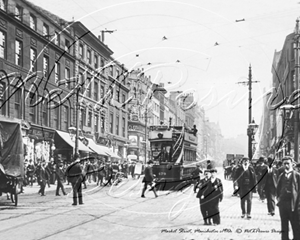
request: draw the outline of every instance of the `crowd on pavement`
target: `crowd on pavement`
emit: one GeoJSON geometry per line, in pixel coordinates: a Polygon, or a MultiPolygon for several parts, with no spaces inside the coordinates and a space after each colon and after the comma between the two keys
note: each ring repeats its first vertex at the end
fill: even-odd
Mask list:
{"type": "Polygon", "coordinates": [[[284,156],[281,161],[270,158],[260,157],[256,163],[257,164],[251,164],[248,158],[244,158],[238,163],[233,162],[230,167],[225,169],[225,179],[231,179],[233,182],[233,192],[232,196],[236,196],[240,197],[242,213],[240,217],[244,218],[251,219],[252,199],[253,193],[257,193],[261,202],[266,201],[266,211],[269,216],[274,216],[276,205],[279,209],[279,213],[281,221],[281,240],[288,240],[289,226],[291,224],[294,240],[300,240],[300,164],[295,162],[292,157],[284,156]]]}

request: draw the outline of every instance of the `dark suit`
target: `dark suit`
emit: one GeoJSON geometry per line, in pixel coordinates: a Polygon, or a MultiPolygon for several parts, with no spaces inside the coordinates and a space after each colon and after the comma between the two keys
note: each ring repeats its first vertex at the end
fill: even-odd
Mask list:
{"type": "Polygon", "coordinates": [[[45,191],[46,183],[47,183],[49,179],[49,175],[46,169],[42,167],[41,166],[39,173],[39,180],[40,188],[39,193],[43,196],[45,196],[45,191]]]}
{"type": "Polygon", "coordinates": [[[244,171],[244,170],[243,166],[240,166],[236,171],[236,177],[238,185],[239,190],[238,191],[241,201],[241,204],[242,214],[251,214],[252,200],[252,193],[257,191],[256,190],[256,183],[257,185],[256,175],[254,170],[253,167],[249,166],[247,171],[244,171]],[[247,201],[247,211],[246,213],[245,204],[247,201]],[[247,177],[245,176],[248,175],[247,177]]]}
{"type": "Polygon", "coordinates": [[[276,194],[277,194],[278,201],[277,205],[279,208],[281,222],[282,240],[289,240],[288,235],[289,221],[291,223],[294,239],[299,239],[300,235],[300,191],[300,174],[293,170],[289,176],[290,177],[286,177],[285,171],[279,177],[276,194]]]}
{"type": "MultiPolygon", "coordinates": [[[[150,185],[151,186],[154,179],[152,168],[153,167],[148,166],[147,168],[146,166],[144,173],[145,175],[143,180],[144,184],[144,187],[142,193],[142,197],[144,197],[144,194],[146,190],[148,185],[150,185]]],[[[157,194],[154,187],[152,187],[151,190],[153,190],[154,193],[157,198],[157,194]]]]}
{"type": "Polygon", "coordinates": [[[260,199],[260,200],[264,200],[266,198],[265,194],[263,190],[264,186],[263,179],[267,172],[268,172],[268,168],[267,165],[260,165],[256,168],[257,180],[257,188],[260,199]]]}
{"type": "Polygon", "coordinates": [[[73,205],[77,205],[77,199],[78,197],[79,204],[83,204],[82,193],[82,187],[83,175],[81,166],[79,162],[74,163],[76,164],[72,164],[67,168],[66,172],[67,170],[68,181],[71,182],[73,191],[73,205]]]}
{"type": "Polygon", "coordinates": [[[212,217],[213,223],[216,224],[220,224],[219,201],[220,202],[221,202],[223,198],[223,188],[221,180],[217,178],[215,178],[214,183],[213,181],[212,183],[210,179],[209,188],[210,193],[209,200],[210,198],[209,209],[209,216],[212,217]]]}
{"type": "Polygon", "coordinates": [[[268,172],[262,180],[262,184],[263,186],[262,188],[265,193],[267,200],[268,213],[272,214],[272,216],[275,212],[275,200],[277,185],[278,176],[278,172],[276,168],[272,167],[273,168],[268,168],[268,172]]]}
{"type": "Polygon", "coordinates": [[[57,182],[56,195],[59,195],[59,190],[60,188],[65,196],[66,194],[63,183],[64,181],[64,173],[63,169],[58,167],[56,170],[56,176],[57,182]]]}
{"type": "Polygon", "coordinates": [[[211,224],[211,219],[209,216],[209,207],[210,201],[209,203],[210,188],[211,190],[210,183],[210,179],[209,179],[203,178],[205,179],[200,180],[198,187],[199,187],[199,190],[196,196],[198,199],[199,197],[200,208],[201,214],[202,214],[205,225],[210,224],[211,224]]]}

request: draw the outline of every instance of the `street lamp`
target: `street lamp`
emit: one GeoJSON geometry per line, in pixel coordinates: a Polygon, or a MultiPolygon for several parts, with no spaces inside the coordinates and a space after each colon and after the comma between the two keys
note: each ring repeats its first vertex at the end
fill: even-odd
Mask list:
{"type": "Polygon", "coordinates": [[[249,139],[248,146],[248,156],[251,161],[252,158],[252,154],[253,154],[252,150],[253,144],[254,136],[256,133],[258,129],[258,125],[255,123],[254,118],[251,123],[248,126],[247,130],[247,134],[249,138],[247,139],[249,139]]]}

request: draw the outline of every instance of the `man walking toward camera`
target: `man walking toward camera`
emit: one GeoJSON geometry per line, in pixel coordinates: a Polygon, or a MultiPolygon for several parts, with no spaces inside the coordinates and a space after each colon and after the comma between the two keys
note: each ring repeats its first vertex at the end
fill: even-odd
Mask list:
{"type": "Polygon", "coordinates": [[[256,175],[254,169],[250,164],[249,158],[245,157],[243,158],[242,159],[242,165],[237,169],[236,173],[238,186],[236,186],[236,190],[237,188],[238,190],[241,201],[242,216],[240,217],[244,218],[247,213],[247,219],[251,218],[252,198],[253,191],[254,192],[256,192],[256,183],[257,185],[256,175]],[[246,209],[246,202],[247,204],[247,212],[246,209]]]}
{"type": "Polygon", "coordinates": [[[159,197],[158,196],[157,194],[154,186],[152,186],[154,178],[153,172],[152,170],[153,164],[153,160],[152,162],[151,160],[147,162],[148,166],[145,169],[145,175],[143,180],[144,184],[144,186],[141,197],[144,198],[145,198],[145,195],[144,195],[148,185],[150,185],[151,189],[154,193],[155,197],[159,197]]]}
{"type": "Polygon", "coordinates": [[[293,234],[293,239],[300,239],[300,178],[300,174],[293,169],[293,164],[295,164],[291,157],[284,157],[282,160],[285,169],[283,173],[279,177],[277,188],[277,197],[279,210],[281,221],[281,240],[288,240],[289,238],[288,234],[289,230],[289,222],[291,223],[293,234]]]}

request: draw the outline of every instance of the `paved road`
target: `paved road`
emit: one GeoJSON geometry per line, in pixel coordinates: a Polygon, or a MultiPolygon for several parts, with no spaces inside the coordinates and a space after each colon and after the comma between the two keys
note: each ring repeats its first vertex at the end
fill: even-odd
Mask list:
{"type": "Polygon", "coordinates": [[[89,185],[84,195],[84,205],[76,206],[71,206],[72,200],[71,195],[56,197],[51,187],[46,197],[40,197],[35,190],[25,189],[25,194],[19,197],[20,202],[17,208],[13,207],[4,197],[0,197],[0,239],[90,239],[113,240],[166,239],[178,240],[189,239],[280,239],[280,221],[277,208],[275,217],[268,216],[266,204],[259,201],[257,195],[254,195],[252,216],[252,220],[241,219],[240,200],[236,197],[231,197],[232,189],[232,182],[224,180],[224,199],[220,206],[221,216],[221,226],[204,226],[200,213],[198,200],[190,187],[182,192],[159,192],[159,197],[155,198],[153,192],[146,192],[146,198],[140,198],[142,185],[141,180],[129,180],[114,188],[106,187],[98,187],[93,183],[89,185]]]}

